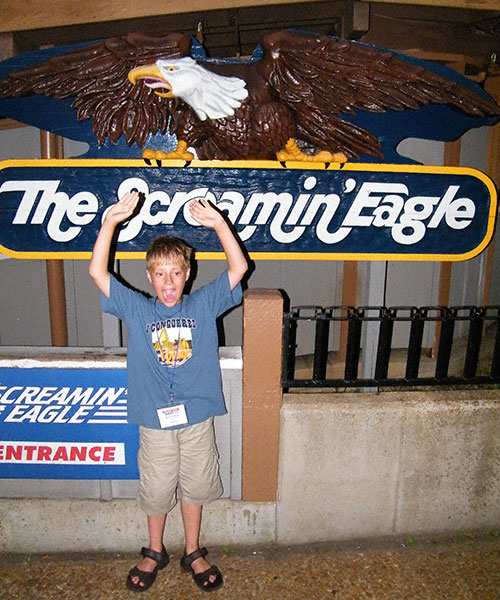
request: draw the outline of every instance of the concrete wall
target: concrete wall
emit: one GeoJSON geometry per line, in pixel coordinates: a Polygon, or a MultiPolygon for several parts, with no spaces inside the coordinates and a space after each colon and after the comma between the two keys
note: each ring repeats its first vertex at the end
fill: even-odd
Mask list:
{"type": "Polygon", "coordinates": [[[375,394],[288,394],[282,407],[279,480],[276,532],[277,541],[282,544],[403,534],[416,534],[494,528],[500,524],[500,390],[399,392],[375,394]]]}
{"type": "MultiPolygon", "coordinates": [[[[0,500],[0,552],[26,553],[106,551],[136,552],[148,542],[145,516],[138,508],[135,500],[117,500],[105,502],[95,500],[31,499],[27,500],[0,500]]],[[[205,507],[201,540],[203,545],[223,545],[271,543],[274,539],[275,510],[272,504],[256,505],[239,501],[220,500],[205,507]]],[[[178,504],[168,516],[166,526],[165,543],[169,550],[181,549],[184,545],[180,510],[178,504]]]]}
{"type": "MultiPolygon", "coordinates": [[[[377,394],[287,394],[282,405],[279,455],[278,498],[272,502],[252,502],[224,499],[205,507],[202,535],[203,544],[222,545],[276,543],[287,544],[396,535],[483,530],[500,526],[500,439],[497,434],[500,423],[500,390],[456,391],[442,392],[397,392],[377,394]]],[[[147,539],[145,519],[134,500],[32,499],[2,499],[0,503],[0,550],[8,552],[38,552],[111,550],[136,551],[147,539]]],[[[171,547],[183,547],[183,536],[179,511],[177,506],[167,519],[166,543],[171,547]]]]}

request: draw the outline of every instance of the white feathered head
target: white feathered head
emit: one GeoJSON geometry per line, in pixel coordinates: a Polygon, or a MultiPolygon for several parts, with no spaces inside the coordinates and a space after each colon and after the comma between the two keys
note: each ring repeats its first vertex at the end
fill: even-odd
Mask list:
{"type": "Polygon", "coordinates": [[[157,95],[164,97],[176,97],[181,99],[191,106],[201,120],[226,118],[233,115],[235,111],[248,96],[245,81],[237,77],[228,77],[216,74],[206,69],[189,56],[177,59],[159,59],[155,64],[138,67],[129,72],[129,80],[134,84],[140,79],[144,79],[146,85],[154,90],[157,95]]]}

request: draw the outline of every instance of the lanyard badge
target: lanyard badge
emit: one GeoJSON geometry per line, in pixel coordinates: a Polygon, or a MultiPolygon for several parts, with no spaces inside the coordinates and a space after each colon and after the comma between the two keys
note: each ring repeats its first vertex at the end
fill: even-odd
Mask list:
{"type": "MultiPolygon", "coordinates": [[[[179,325],[178,337],[176,345],[175,357],[171,367],[166,367],[166,372],[169,383],[169,394],[170,406],[158,409],[157,410],[158,417],[161,428],[165,428],[189,423],[188,422],[184,404],[174,405],[174,392],[175,370],[177,366],[177,362],[180,339],[181,331],[181,326],[179,325]]],[[[163,363],[165,363],[164,351],[158,331],[156,327],[157,340],[163,363]]],[[[157,300],[155,297],[154,310],[155,323],[158,323],[156,304],[157,300]]],[[[183,302],[181,299],[180,316],[180,322],[182,322],[182,316],[183,302]]]]}
{"type": "Polygon", "coordinates": [[[179,404],[181,405],[170,406],[158,409],[157,408],[157,413],[161,429],[162,428],[166,428],[178,425],[183,425],[188,423],[184,404],[179,404]]]}

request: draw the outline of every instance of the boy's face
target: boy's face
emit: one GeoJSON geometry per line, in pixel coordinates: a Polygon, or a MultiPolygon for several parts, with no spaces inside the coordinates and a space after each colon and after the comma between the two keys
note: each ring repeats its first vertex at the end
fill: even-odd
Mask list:
{"type": "Polygon", "coordinates": [[[158,300],[167,306],[172,307],[181,301],[183,291],[185,284],[189,277],[190,269],[186,267],[182,260],[173,258],[155,263],[150,269],[147,269],[147,276],[152,285],[158,300]]]}

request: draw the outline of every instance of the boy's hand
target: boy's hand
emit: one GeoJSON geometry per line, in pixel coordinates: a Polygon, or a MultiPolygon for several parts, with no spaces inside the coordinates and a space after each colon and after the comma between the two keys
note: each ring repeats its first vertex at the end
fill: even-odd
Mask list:
{"type": "Polygon", "coordinates": [[[216,229],[219,224],[224,223],[224,219],[221,213],[216,209],[205,199],[195,199],[189,203],[189,209],[192,216],[199,224],[211,228],[216,229]]]}
{"type": "Polygon", "coordinates": [[[89,266],[89,274],[100,291],[109,298],[110,292],[110,274],[108,270],[109,257],[112,240],[116,226],[127,219],[133,214],[141,195],[137,191],[133,191],[126,194],[116,203],[109,208],[106,213],[94,246],[89,266]]]}
{"type": "Polygon", "coordinates": [[[105,222],[115,226],[129,218],[133,213],[139,200],[139,193],[136,191],[132,191],[127,193],[108,209],[105,216],[105,222]]]}

